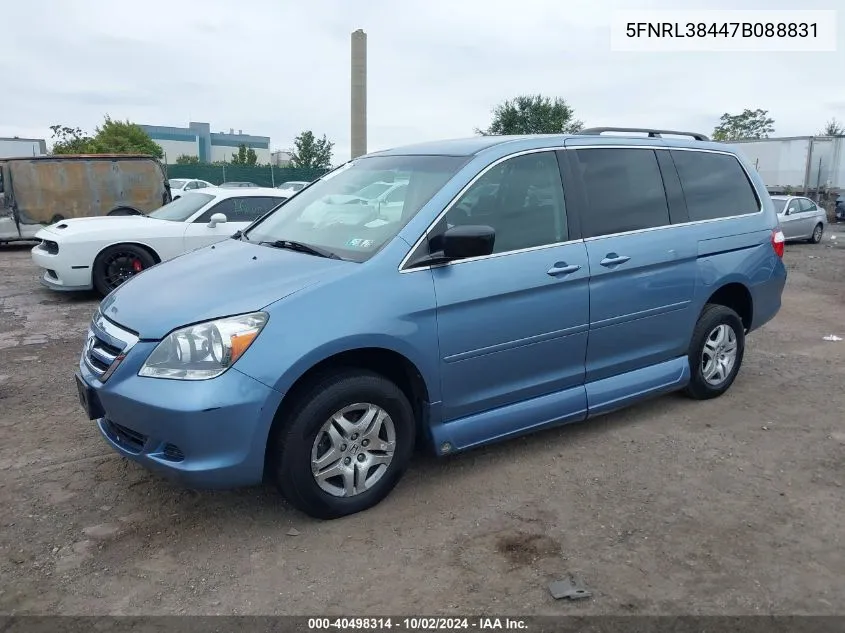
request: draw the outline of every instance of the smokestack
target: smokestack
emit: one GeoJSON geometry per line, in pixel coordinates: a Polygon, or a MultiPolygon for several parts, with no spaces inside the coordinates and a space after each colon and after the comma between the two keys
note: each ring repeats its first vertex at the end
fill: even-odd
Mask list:
{"type": "Polygon", "coordinates": [[[351,159],[367,153],[367,116],[366,112],[367,90],[366,82],[367,64],[367,35],[361,28],[351,33],[351,159]]]}

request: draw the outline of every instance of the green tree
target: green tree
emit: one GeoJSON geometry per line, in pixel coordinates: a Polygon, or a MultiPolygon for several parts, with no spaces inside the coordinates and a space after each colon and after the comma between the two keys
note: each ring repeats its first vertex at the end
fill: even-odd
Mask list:
{"type": "Polygon", "coordinates": [[[103,124],[95,129],[95,133],[92,144],[98,153],[109,153],[126,154],[133,153],[149,155],[159,158],[163,157],[163,150],[140,126],[129,121],[116,121],[106,115],[103,124]]]}
{"type": "Polygon", "coordinates": [[[574,109],[562,98],[553,98],[539,95],[521,95],[497,105],[492,112],[493,120],[487,129],[476,129],[476,133],[484,135],[547,134],[560,134],[575,133],[583,128],[583,122],[575,118],[574,109]]]}
{"type": "Polygon", "coordinates": [[[743,139],[752,139],[769,138],[769,134],[774,132],[774,120],[768,116],[768,111],[760,109],[755,110],[745,109],[741,114],[733,115],[726,113],[721,116],[719,125],[714,128],[713,139],[717,141],[727,141],[743,139]]]}
{"type": "Polygon", "coordinates": [[[92,138],[86,134],[79,128],[73,128],[58,124],[50,126],[52,133],[52,154],[78,154],[91,153],[93,150],[91,146],[92,138]]]}
{"type": "Polygon", "coordinates": [[[823,136],[845,136],[845,127],[835,118],[834,118],[827,122],[818,135],[823,136]]]}
{"type": "Polygon", "coordinates": [[[238,165],[242,165],[255,166],[257,162],[257,154],[253,148],[249,148],[244,143],[240,144],[237,152],[232,154],[231,164],[238,165]]]}
{"type": "Polygon", "coordinates": [[[301,168],[314,168],[327,169],[331,167],[332,154],[334,143],[327,140],[325,135],[320,139],[316,139],[312,131],[306,130],[294,139],[294,149],[291,154],[290,162],[292,167],[301,168]]]}
{"type": "Polygon", "coordinates": [[[194,155],[183,155],[185,154],[177,156],[175,163],[181,165],[194,165],[199,164],[199,157],[194,155]]]}
{"type": "Polygon", "coordinates": [[[72,128],[62,125],[56,125],[50,126],[54,136],[53,154],[87,153],[98,154],[142,154],[149,155],[159,158],[163,158],[163,150],[141,127],[128,121],[116,121],[106,115],[103,124],[95,129],[94,137],[89,136],[79,128],[72,128]]]}

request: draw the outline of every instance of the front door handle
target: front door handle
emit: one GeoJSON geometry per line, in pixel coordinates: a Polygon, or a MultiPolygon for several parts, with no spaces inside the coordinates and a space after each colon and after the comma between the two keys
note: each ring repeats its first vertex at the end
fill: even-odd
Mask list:
{"type": "Polygon", "coordinates": [[[630,257],[617,255],[616,253],[609,253],[600,262],[601,265],[607,267],[612,267],[617,265],[622,264],[630,260],[630,257]]]}
{"type": "Polygon", "coordinates": [[[551,276],[567,275],[578,271],[582,267],[579,265],[568,265],[564,262],[556,262],[554,266],[547,271],[547,274],[551,276]]]}

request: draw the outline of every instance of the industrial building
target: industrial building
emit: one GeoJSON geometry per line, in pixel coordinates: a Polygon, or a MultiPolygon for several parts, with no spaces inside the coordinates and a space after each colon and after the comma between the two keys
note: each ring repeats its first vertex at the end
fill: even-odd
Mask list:
{"type": "Polygon", "coordinates": [[[46,141],[43,139],[35,139],[27,138],[13,137],[11,138],[0,138],[0,158],[39,156],[47,154],[46,141]]]}
{"type": "Polygon", "coordinates": [[[233,155],[242,144],[255,151],[258,164],[270,164],[270,137],[245,134],[240,129],[236,134],[232,128],[227,132],[211,132],[210,123],[198,122],[190,122],[188,127],[145,125],[139,125],[155,142],[161,146],[165,154],[164,161],[173,164],[180,155],[195,156],[202,162],[230,162],[233,155]]]}

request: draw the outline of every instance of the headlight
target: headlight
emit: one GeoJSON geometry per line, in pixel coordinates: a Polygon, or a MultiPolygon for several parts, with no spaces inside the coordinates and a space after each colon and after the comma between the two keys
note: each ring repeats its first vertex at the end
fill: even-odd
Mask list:
{"type": "Polygon", "coordinates": [[[139,376],[185,380],[203,380],[213,378],[223,373],[239,359],[256,338],[266,323],[268,316],[264,311],[210,321],[183,328],[173,332],[160,342],[139,371],[139,376]]]}

